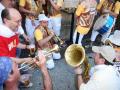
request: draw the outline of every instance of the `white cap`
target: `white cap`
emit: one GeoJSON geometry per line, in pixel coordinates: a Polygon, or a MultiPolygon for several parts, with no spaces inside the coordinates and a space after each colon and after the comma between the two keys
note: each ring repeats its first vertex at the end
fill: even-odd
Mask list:
{"type": "Polygon", "coordinates": [[[118,46],[120,46],[120,31],[118,30],[116,30],[113,35],[110,35],[108,39],[109,41],[110,39],[110,42],[118,46]]]}
{"type": "Polygon", "coordinates": [[[113,63],[113,59],[114,60],[116,56],[115,51],[111,46],[93,46],[92,49],[92,51],[100,54],[105,58],[108,62],[113,63]]]}
{"type": "Polygon", "coordinates": [[[39,21],[48,21],[50,19],[44,15],[46,14],[39,14],[38,19],[39,17],[39,21]]]}

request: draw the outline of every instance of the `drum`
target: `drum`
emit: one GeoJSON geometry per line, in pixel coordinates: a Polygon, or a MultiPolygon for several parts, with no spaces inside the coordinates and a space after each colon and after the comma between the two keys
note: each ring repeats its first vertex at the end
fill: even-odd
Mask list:
{"type": "Polygon", "coordinates": [[[93,30],[97,30],[100,34],[104,34],[105,33],[110,29],[114,22],[114,17],[108,14],[103,14],[105,15],[100,16],[96,21],[93,28],[95,29],[93,30]]]}

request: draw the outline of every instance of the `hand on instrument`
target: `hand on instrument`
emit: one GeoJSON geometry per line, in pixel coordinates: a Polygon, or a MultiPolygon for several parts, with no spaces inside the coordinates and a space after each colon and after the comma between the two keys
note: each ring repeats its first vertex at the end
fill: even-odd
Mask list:
{"type": "Polygon", "coordinates": [[[38,51],[38,55],[34,60],[34,61],[41,70],[42,67],[46,67],[46,59],[44,55],[41,50],[38,51]]]}
{"type": "Polygon", "coordinates": [[[75,67],[74,70],[74,71],[76,75],[81,75],[83,71],[81,67],[82,66],[77,66],[79,67],[75,67]]]}
{"type": "Polygon", "coordinates": [[[26,49],[31,50],[34,52],[35,50],[35,45],[33,44],[29,44],[31,45],[27,45],[26,48],[26,49]]]}
{"type": "Polygon", "coordinates": [[[109,45],[110,41],[108,38],[105,42],[105,45],[109,45]]]}
{"type": "Polygon", "coordinates": [[[50,36],[53,36],[51,37],[55,36],[55,34],[53,30],[50,30],[50,36]]]}

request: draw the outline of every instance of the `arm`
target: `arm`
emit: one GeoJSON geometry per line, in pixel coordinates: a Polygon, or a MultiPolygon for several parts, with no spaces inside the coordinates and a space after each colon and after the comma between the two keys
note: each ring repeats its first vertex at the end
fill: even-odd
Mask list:
{"type": "Polygon", "coordinates": [[[52,1],[54,0],[49,0],[51,4],[52,7],[57,11],[59,11],[61,7],[62,6],[59,6],[52,1]]]}
{"type": "Polygon", "coordinates": [[[40,69],[42,73],[43,78],[44,90],[52,90],[52,81],[46,66],[46,59],[44,55],[43,55],[41,51],[38,51],[38,60],[35,60],[35,62],[38,66],[40,69]]]}
{"type": "Polygon", "coordinates": [[[26,6],[27,0],[19,0],[19,8],[20,12],[22,12],[29,15],[29,14],[31,15],[35,15],[37,14],[33,11],[29,11],[31,10],[25,8],[27,5],[26,6]]]}
{"type": "Polygon", "coordinates": [[[48,71],[46,65],[45,65],[41,67],[41,71],[43,76],[44,90],[52,90],[52,82],[48,71]]]}
{"type": "Polygon", "coordinates": [[[32,63],[33,59],[32,61],[32,58],[28,57],[30,58],[16,58],[12,57],[10,58],[14,61],[12,62],[17,62],[15,63],[20,64],[24,62],[28,63],[32,63]]]}
{"type": "Polygon", "coordinates": [[[49,36],[48,36],[37,41],[39,46],[42,47],[49,41],[54,37],[54,33],[55,32],[51,31],[50,32],[49,36]]]}
{"type": "Polygon", "coordinates": [[[37,0],[41,2],[39,3],[42,3],[44,6],[46,4],[45,0],[37,0]]]}
{"type": "Polygon", "coordinates": [[[18,30],[18,34],[23,35],[23,36],[27,42],[28,40],[29,42],[29,39],[27,35],[25,34],[23,29],[22,26],[19,26],[18,30]]]}
{"type": "Polygon", "coordinates": [[[28,10],[21,6],[19,6],[19,10],[22,12],[28,14],[35,15],[37,14],[33,11],[28,10]]]}
{"type": "Polygon", "coordinates": [[[17,46],[17,48],[23,49],[27,49],[27,45],[25,44],[19,43],[17,46]]]}
{"type": "Polygon", "coordinates": [[[41,47],[42,47],[50,40],[52,39],[50,38],[54,37],[50,35],[50,36],[47,37],[43,39],[38,41],[38,45],[41,47]]]}
{"type": "Polygon", "coordinates": [[[118,14],[115,13],[109,10],[103,9],[102,13],[104,13],[102,14],[108,13],[116,18],[117,18],[118,14]]]}
{"type": "Polygon", "coordinates": [[[77,89],[79,90],[79,86],[80,87],[83,82],[84,84],[82,76],[82,70],[80,66],[78,68],[77,66],[74,70],[76,75],[77,83],[77,89]]]}

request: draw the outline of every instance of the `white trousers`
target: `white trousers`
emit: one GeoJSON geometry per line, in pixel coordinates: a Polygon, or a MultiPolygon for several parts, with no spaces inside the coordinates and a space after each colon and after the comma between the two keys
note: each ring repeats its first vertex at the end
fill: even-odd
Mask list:
{"type": "MultiPolygon", "coordinates": [[[[114,26],[116,20],[115,18],[112,26],[111,26],[107,32],[101,35],[102,37],[101,41],[102,41],[104,44],[106,40],[109,36],[111,32],[113,26],[114,26]]],[[[96,28],[93,28],[91,36],[91,41],[95,42],[93,41],[95,41],[97,36],[99,35],[97,34],[101,34],[96,30],[94,29],[96,28]]]]}
{"type": "Polygon", "coordinates": [[[81,43],[84,36],[85,35],[82,35],[76,31],[75,30],[73,37],[73,43],[76,44],[82,45],[82,43],[81,43]]]}
{"type": "Polygon", "coordinates": [[[54,31],[57,36],[60,36],[61,24],[62,17],[50,17],[50,19],[48,23],[48,27],[49,29],[54,31]]]}
{"type": "Polygon", "coordinates": [[[27,34],[30,40],[29,43],[31,44],[35,44],[34,33],[35,28],[39,23],[39,21],[38,20],[34,20],[35,26],[32,25],[32,21],[28,18],[26,18],[26,20],[25,25],[27,34]]]}

